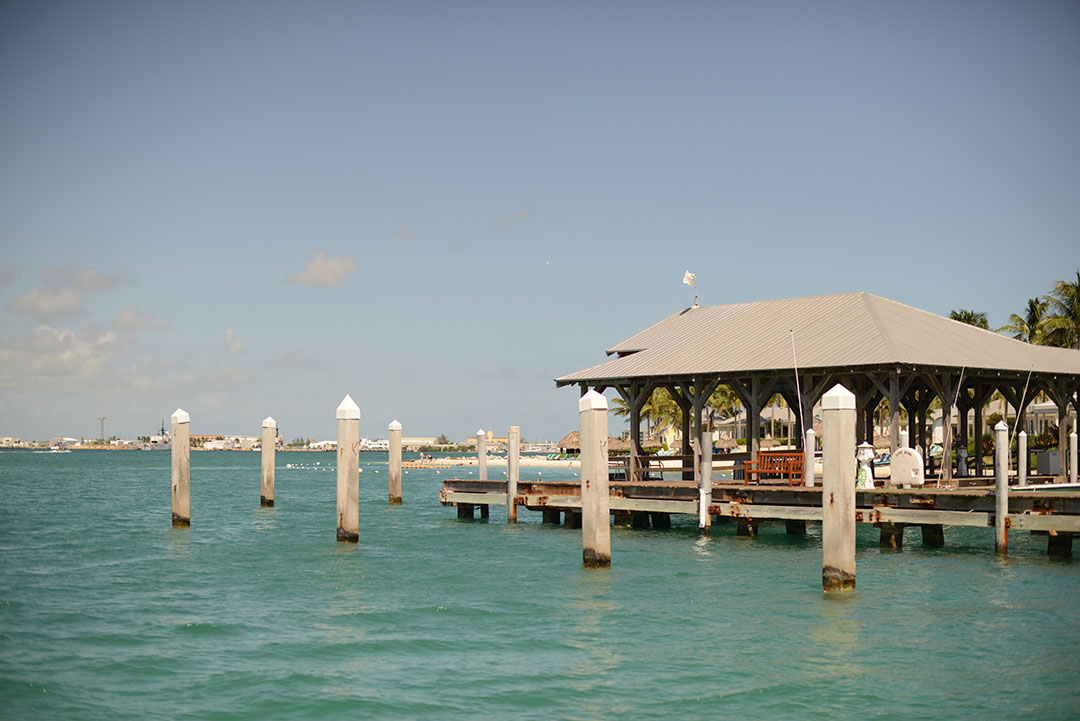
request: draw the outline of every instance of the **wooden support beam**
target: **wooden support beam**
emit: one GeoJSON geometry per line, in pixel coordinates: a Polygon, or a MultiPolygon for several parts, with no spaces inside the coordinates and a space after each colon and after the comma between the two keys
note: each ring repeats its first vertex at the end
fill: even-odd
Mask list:
{"type": "Polygon", "coordinates": [[[876,524],[880,531],[879,546],[881,549],[894,550],[902,550],[903,538],[904,524],[884,522],[876,524]]]}

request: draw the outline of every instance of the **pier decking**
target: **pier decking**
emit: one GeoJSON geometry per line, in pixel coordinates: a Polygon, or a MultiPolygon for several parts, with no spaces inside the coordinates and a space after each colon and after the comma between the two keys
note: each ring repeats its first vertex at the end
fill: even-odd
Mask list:
{"type": "MultiPolygon", "coordinates": [[[[992,485],[952,489],[928,487],[918,489],[888,488],[856,490],[856,522],[874,524],[882,529],[882,544],[897,547],[905,525],[923,526],[924,544],[944,545],[943,526],[995,527],[995,493],[992,485]]],[[[745,485],[741,482],[714,482],[708,510],[711,517],[737,519],[741,535],[755,535],[758,521],[773,520],[789,521],[788,532],[799,532],[800,523],[822,521],[822,488],[816,487],[745,485]]],[[[642,482],[610,481],[610,505],[616,525],[653,526],[666,526],[672,514],[698,516],[698,485],[691,481],[656,481],[642,482]]],[[[1011,490],[1006,525],[1010,530],[1050,534],[1050,553],[1069,555],[1073,533],[1080,533],[1080,490],[1011,490]]],[[[562,513],[573,524],[581,508],[580,483],[572,481],[521,480],[512,502],[517,506],[543,513],[545,522],[557,521],[562,513]]],[[[507,504],[506,482],[463,479],[445,479],[439,497],[441,504],[459,508],[459,517],[472,517],[472,508],[507,504]]]]}

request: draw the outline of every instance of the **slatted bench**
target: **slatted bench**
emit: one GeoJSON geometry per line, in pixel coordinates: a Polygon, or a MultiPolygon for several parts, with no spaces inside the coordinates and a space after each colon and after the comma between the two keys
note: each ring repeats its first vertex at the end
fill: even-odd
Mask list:
{"type": "Polygon", "coordinates": [[[757,460],[748,460],[744,462],[744,485],[749,485],[750,481],[755,480],[759,484],[768,479],[782,480],[786,478],[789,486],[804,484],[804,453],[800,451],[760,451],[757,460]]]}

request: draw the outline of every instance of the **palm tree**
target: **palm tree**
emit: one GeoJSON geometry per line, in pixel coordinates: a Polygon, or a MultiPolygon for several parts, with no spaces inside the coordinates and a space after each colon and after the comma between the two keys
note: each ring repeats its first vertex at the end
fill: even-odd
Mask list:
{"type": "Polygon", "coordinates": [[[1054,289],[1047,298],[1049,309],[1049,316],[1045,323],[1045,327],[1055,344],[1060,346],[1080,349],[1080,270],[1077,270],[1075,282],[1058,281],[1054,289]]]}
{"type": "Polygon", "coordinates": [[[1047,310],[1049,303],[1046,298],[1032,298],[1027,301],[1027,305],[1023,316],[1014,313],[1010,315],[1008,324],[995,330],[999,333],[1008,333],[1012,338],[1033,344],[1044,344],[1046,340],[1046,330],[1047,310]]]}
{"type": "Polygon", "coordinates": [[[954,320],[970,325],[984,329],[988,329],[988,321],[986,312],[979,312],[968,309],[951,310],[949,317],[954,320]]]}

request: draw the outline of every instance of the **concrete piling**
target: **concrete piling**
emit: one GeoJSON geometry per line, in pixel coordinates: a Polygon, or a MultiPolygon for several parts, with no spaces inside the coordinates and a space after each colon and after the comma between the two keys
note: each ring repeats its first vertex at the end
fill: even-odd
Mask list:
{"type": "Polygon", "coordinates": [[[822,575],[823,590],[827,592],[854,590],[856,582],[855,561],[855,491],[856,469],[855,445],[856,403],[855,395],[838,383],[822,397],[823,446],[822,523],[823,568],[822,575]]]}
{"type": "Polygon", "coordinates": [[[477,431],[477,448],[478,470],[478,480],[487,480],[487,465],[486,442],[486,433],[481,429],[477,431]]]}
{"type": "Polygon", "coordinates": [[[705,430],[703,426],[698,438],[700,450],[700,458],[701,466],[699,482],[699,497],[698,501],[699,521],[699,533],[706,534],[710,533],[711,517],[708,511],[712,496],[712,486],[713,464],[712,450],[713,442],[711,430],[705,430]]]}
{"type": "Polygon", "coordinates": [[[907,429],[901,429],[899,434],[900,438],[900,448],[909,448],[909,433],[907,429]]]}
{"type": "Polygon", "coordinates": [[[520,471],[520,426],[510,426],[508,432],[507,469],[507,523],[517,523],[517,507],[515,503],[520,471]]]}
{"type": "Polygon", "coordinates": [[[583,564],[585,568],[598,568],[609,567],[611,562],[608,469],[607,398],[592,389],[579,399],[579,411],[581,442],[581,519],[583,550],[583,564]]]}
{"type": "Polygon", "coordinates": [[[814,469],[816,446],[816,433],[812,428],[808,428],[805,433],[804,450],[804,482],[806,487],[813,487],[815,484],[815,474],[814,469]]]}
{"type": "Polygon", "coordinates": [[[260,505],[264,507],[273,507],[275,503],[275,467],[277,428],[276,420],[269,416],[262,421],[261,466],[261,482],[260,505]]]}
{"type": "Polygon", "coordinates": [[[1018,435],[1018,455],[1017,459],[1018,481],[1018,486],[1025,486],[1027,483],[1027,475],[1029,460],[1029,454],[1027,448],[1027,435],[1025,431],[1021,430],[1018,435]]]}
{"type": "Polygon", "coordinates": [[[994,463],[995,483],[995,547],[997,552],[1001,554],[1008,554],[1008,467],[1007,463],[1008,455],[1008,426],[1002,419],[994,426],[995,438],[995,459],[994,463]]]}
{"type": "Polygon", "coordinates": [[[388,439],[389,451],[388,462],[389,484],[389,505],[402,505],[402,424],[395,419],[388,425],[388,439]]]}
{"type": "Polygon", "coordinates": [[[177,409],[171,417],[171,474],[172,496],[172,527],[186,527],[190,525],[190,415],[181,408],[177,409]]]}
{"type": "Polygon", "coordinates": [[[337,540],[347,542],[358,542],[359,518],[358,503],[359,463],[359,421],[361,417],[360,409],[350,396],[346,395],[336,411],[337,427],[337,540]]]}

